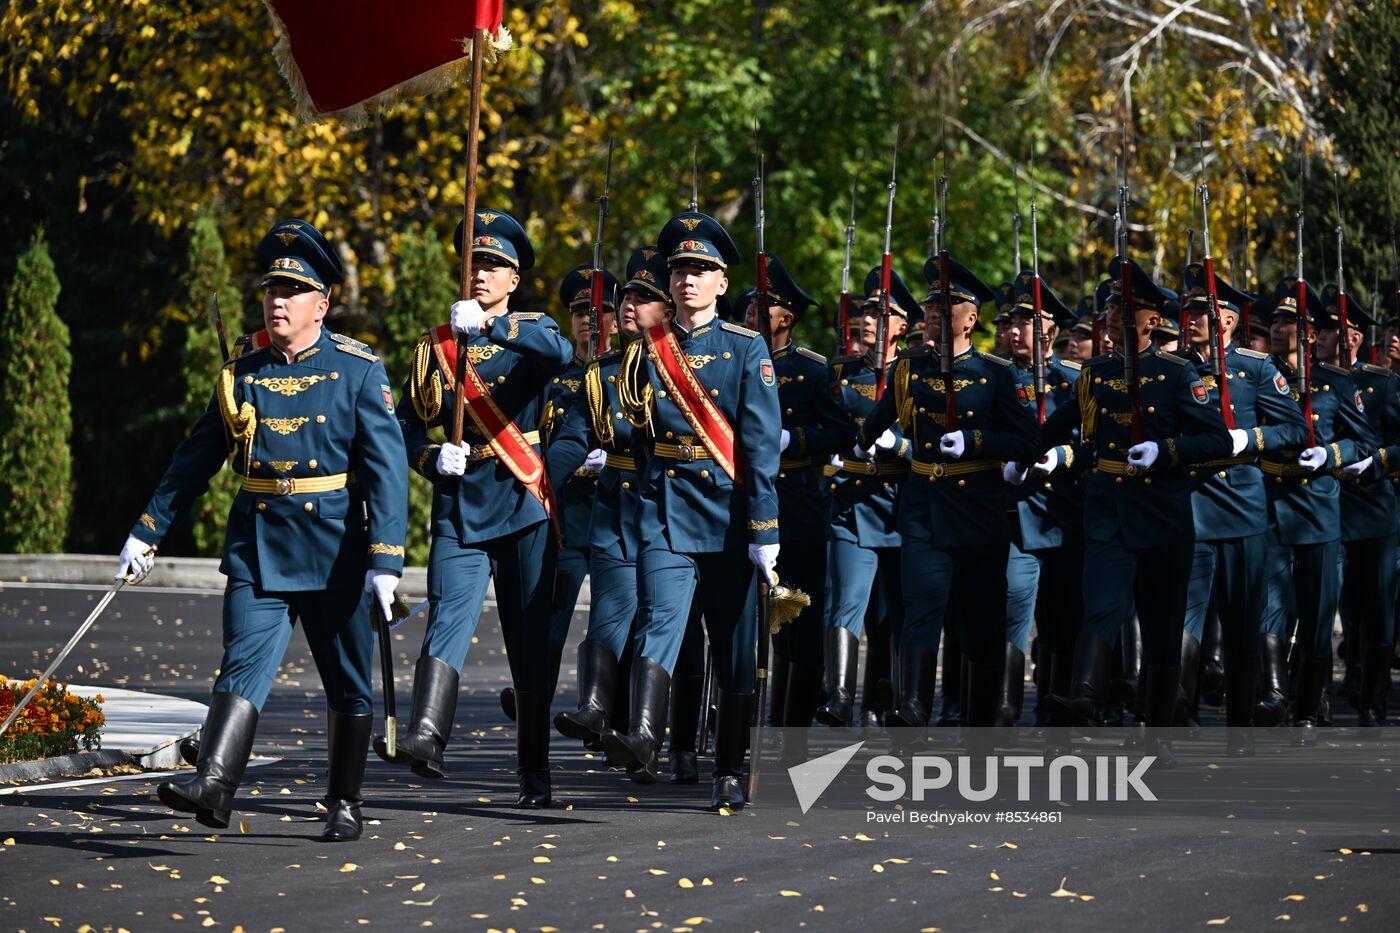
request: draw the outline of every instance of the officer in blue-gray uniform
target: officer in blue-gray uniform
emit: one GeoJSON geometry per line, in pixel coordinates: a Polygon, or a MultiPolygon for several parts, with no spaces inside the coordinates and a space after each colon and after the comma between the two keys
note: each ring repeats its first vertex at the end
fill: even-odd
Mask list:
{"type": "Polygon", "coordinates": [[[193,778],[159,784],[158,797],[171,809],[192,813],[202,825],[225,829],[253,742],[258,718],[298,618],[302,623],[326,692],[329,757],[324,841],[354,840],[361,834],[360,793],[371,726],[372,612],[385,624],[403,563],[406,519],[407,475],[391,390],[383,366],[364,344],[322,328],[332,286],[344,280],[336,252],[310,223],[294,219],[275,224],[258,246],[257,261],[264,270],[263,331],[257,347],[224,363],[207,409],[182,445],[121,550],[119,576],[148,571],[154,550],[176,518],[202,493],[227,459],[244,480],[228,516],[221,572],[228,576],[223,607],[223,652],[193,778]]]}
{"type": "MultiPolygon", "coordinates": [[[[1152,348],[1150,337],[1168,297],[1135,262],[1116,256],[1112,262],[1106,331],[1122,342],[1124,313],[1131,313],[1128,332],[1136,338],[1137,402],[1135,407],[1124,378],[1124,346],[1083,366],[1076,384],[1076,404],[1059,406],[1042,427],[1042,448],[1066,442],[1075,427],[1081,430],[1081,451],[1092,444],[1096,471],[1086,480],[1084,512],[1084,622],[1076,641],[1069,696],[1052,696],[1062,726],[1095,721],[1103,704],[1113,641],[1136,599],[1142,634],[1145,716],[1148,726],[1171,726],[1177,699],[1181,635],[1193,549],[1194,533],[1186,466],[1232,455],[1232,442],[1203,382],[1185,359],[1152,348]],[[1125,310],[1119,287],[1125,261],[1132,280],[1133,308],[1125,310]],[[1141,425],[1141,440],[1134,439],[1134,421],[1141,425]]],[[[1175,761],[1169,741],[1161,740],[1156,753],[1167,767],[1175,761]]]]}
{"type": "Polygon", "coordinates": [[[492,578],[514,687],[520,807],[549,806],[548,739],[553,670],[548,646],[558,548],[550,518],[554,503],[540,455],[538,430],[550,381],[567,368],[574,351],[548,315],[509,311],[509,298],[535,259],[532,247],[521,225],[502,211],[478,210],[469,243],[463,244],[463,224],[455,235],[456,249],[471,248],[473,261],[472,299],[453,304],[450,323],[428,330],[415,346],[412,371],[404,386],[401,425],[410,465],[433,485],[432,536],[428,570],[430,616],[416,670],[412,718],[393,759],[380,739],[374,747],[384,759],[409,765],[419,777],[442,778],[444,750],[453,724],[459,677],[492,578]],[[458,369],[464,373],[465,408],[462,445],[434,439],[436,428],[451,432],[458,369]],[[465,347],[466,361],[457,361],[458,347],[465,347]]]}
{"type": "MultiPolygon", "coordinates": [[[[1365,330],[1379,325],[1357,302],[1348,302],[1346,346],[1353,381],[1363,400],[1366,418],[1377,445],[1369,460],[1344,467],[1340,495],[1345,572],[1342,584],[1341,605],[1344,636],[1348,644],[1361,649],[1359,724],[1366,727],[1385,724],[1394,636],[1395,605],[1397,597],[1397,521],[1400,517],[1393,485],[1387,475],[1400,463],[1400,376],[1392,370],[1362,362],[1365,330]]],[[[1328,283],[1320,293],[1329,316],[1317,338],[1318,359],[1336,363],[1341,342],[1338,286],[1328,283]]]]}
{"type": "Polygon", "coordinates": [[[1261,461],[1269,505],[1269,539],[1265,560],[1266,608],[1259,627],[1266,638],[1263,695],[1254,715],[1257,725],[1272,725],[1282,720],[1284,700],[1283,677],[1289,661],[1284,657],[1290,619],[1296,618],[1296,650],[1299,654],[1292,723],[1302,728],[1298,743],[1313,745],[1325,693],[1330,686],[1333,661],[1332,630],[1339,600],[1341,548],[1341,513],[1338,475],[1364,472],[1375,449],[1362,395],[1346,369],[1313,358],[1310,368],[1310,395],[1303,397],[1298,352],[1312,353],[1318,331],[1329,317],[1319,296],[1305,282],[1307,322],[1298,319],[1297,278],[1285,277],[1275,289],[1271,333],[1274,363],[1306,416],[1311,412],[1313,428],[1298,447],[1263,452],[1261,461]]]}
{"type": "MultiPolygon", "coordinates": [[[[1260,649],[1258,621],[1264,609],[1263,573],[1268,511],[1264,477],[1257,460],[1262,452],[1303,447],[1307,429],[1286,382],[1268,356],[1232,342],[1241,309],[1255,299],[1215,277],[1224,358],[1222,367],[1233,413],[1232,448],[1244,447],[1230,457],[1192,465],[1188,471],[1196,538],[1182,643],[1182,705],[1190,708],[1196,689],[1200,647],[1208,610],[1213,600],[1220,616],[1226,683],[1227,752],[1233,756],[1253,755],[1252,727],[1260,649]]],[[[1221,406],[1221,388],[1215,376],[1204,265],[1195,262],[1184,269],[1183,290],[1189,356],[1216,407],[1221,406]]]]}
{"type": "MultiPolygon", "coordinates": [[[[637,609],[636,559],[640,548],[636,518],[640,485],[630,437],[634,425],[627,419],[632,409],[623,403],[619,376],[624,355],[644,329],[668,321],[672,310],[665,257],[652,245],[635,250],[628,264],[628,279],[622,290],[618,322],[621,345],[587,364],[581,389],[574,397],[550,445],[547,457],[550,474],[558,481],[583,467],[597,473],[597,490],[588,524],[587,550],[591,595],[588,631],[578,650],[579,707],[556,715],[553,724],[562,735],[583,741],[588,748],[600,748],[602,736],[612,723],[620,664],[637,609]]],[[[635,366],[641,357],[633,354],[627,358],[635,366]]],[[[689,733],[693,744],[695,732],[693,723],[689,733]]]]}
{"type": "MultiPolygon", "coordinates": [[[[1010,538],[1007,514],[1012,498],[1001,475],[1004,461],[1032,462],[1039,457],[1036,417],[1029,396],[1019,385],[1009,360],[972,350],[971,337],[982,304],[993,299],[993,291],[959,262],[948,260],[950,321],[941,321],[945,293],[935,284],[930,294],[934,318],[950,326],[952,386],[946,386],[940,355],[941,337],[898,354],[889,385],[871,418],[862,425],[859,444],[869,447],[896,421],[913,449],[912,472],[898,502],[898,526],[903,540],[902,563],[905,616],[899,647],[898,697],[886,723],[922,729],[929,722],[937,650],[945,619],[957,627],[964,660],[964,723],[973,727],[994,727],[1005,662],[1007,562],[1010,538]],[[957,424],[947,424],[947,392],[952,390],[957,424]]],[[[936,260],[930,260],[924,275],[932,283],[939,281],[936,260]]],[[[985,731],[969,736],[976,742],[985,741],[985,731]]]]}
{"type": "MultiPolygon", "coordinates": [[[[829,504],[824,673],[826,701],[814,714],[819,722],[836,727],[852,725],[860,638],[864,628],[867,644],[862,710],[864,725],[877,726],[893,704],[892,651],[902,629],[903,603],[900,557],[902,543],[896,518],[898,497],[909,472],[912,449],[897,423],[879,436],[871,453],[844,450],[832,458],[827,472],[829,504]]],[[[879,317],[884,306],[879,267],[865,277],[865,298],[854,317],[858,322],[852,348],[861,352],[831,360],[828,390],[859,428],[874,414],[880,394],[878,375],[879,317]]],[[[907,329],[909,315],[917,313],[918,303],[898,273],[892,270],[888,303],[889,314],[883,358],[887,363],[885,373],[892,372],[899,336],[907,329]]]]}
{"type": "MultiPolygon", "coordinates": [[[[787,663],[782,726],[809,727],[823,692],[825,593],[827,578],[827,507],[822,470],[832,455],[851,449],[857,429],[848,412],[837,404],[828,386],[826,358],[792,342],[793,329],[807,309],[817,302],[797,284],[778,256],[769,253],[767,269],[768,284],[767,307],[771,329],[772,353],[782,414],[778,483],[781,555],[776,570],[782,583],[808,594],[812,603],[773,636],[773,666],[780,657],[787,663]]],[[[750,299],[749,312],[755,323],[761,306],[756,295],[750,299]]]]}
{"type": "Polygon", "coordinates": [[[742,808],[745,799],[740,779],[753,709],[757,636],[755,568],[773,585],[779,548],[778,502],[774,482],[779,470],[780,413],[774,368],[768,349],[754,332],[716,318],[717,298],[727,290],[726,267],[738,261],[738,252],[725,229],[710,216],[691,211],[675,216],[660,232],[657,246],[670,264],[670,291],[676,306],[675,323],[651,328],[625,353],[620,377],[633,431],[633,455],[638,461],[640,493],[636,655],[630,691],[631,730],[604,734],[604,749],[626,763],[630,778],[644,784],[654,782],[673,670],[694,598],[699,600],[713,654],[719,702],[711,810],[742,808]]]}
{"type": "MultiPolygon", "coordinates": [[[[1081,581],[1083,553],[1082,522],[1084,457],[1077,462],[1073,444],[1060,445],[1028,470],[1006,467],[1003,477],[1018,488],[1011,511],[1012,538],[1007,571],[1007,624],[1006,669],[998,707],[999,725],[1015,725],[1020,717],[1024,692],[1025,659],[1029,649],[1032,622],[1036,620],[1043,688],[1049,693],[1058,670],[1061,691],[1068,687],[1074,643],[1083,614],[1081,581]]],[[[1047,417],[1059,406],[1076,404],[1074,390],[1081,364],[1060,359],[1050,351],[1059,328],[1073,325],[1074,316],[1043,280],[1040,285],[1045,384],[1045,413],[1047,417]]],[[[1014,285],[1015,301],[1010,307],[1009,347],[1018,384],[1029,394],[1039,416],[1039,399],[1035,383],[1033,273],[1021,272],[1014,285]]]]}

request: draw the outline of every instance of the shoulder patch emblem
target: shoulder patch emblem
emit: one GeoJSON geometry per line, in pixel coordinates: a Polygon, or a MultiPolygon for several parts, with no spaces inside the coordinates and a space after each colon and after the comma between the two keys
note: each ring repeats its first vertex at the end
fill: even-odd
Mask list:
{"type": "Polygon", "coordinates": [[[1365,411],[1362,394],[1360,390],[1356,389],[1354,393],[1354,399],[1357,410],[1363,414],[1365,411]]]}
{"type": "Polygon", "coordinates": [[[1209,404],[1209,391],[1203,382],[1199,380],[1192,381],[1191,389],[1193,398],[1198,404],[1205,405],[1209,404]]]}
{"type": "Polygon", "coordinates": [[[383,401],[388,412],[392,414],[395,411],[394,406],[392,392],[388,385],[382,384],[380,386],[383,401]]]}
{"type": "Polygon", "coordinates": [[[1016,386],[1016,390],[1018,399],[1023,406],[1030,406],[1034,392],[1033,387],[1018,381],[1016,386]]]}
{"type": "Polygon", "coordinates": [[[773,364],[771,360],[765,358],[760,361],[760,375],[764,384],[772,387],[775,383],[775,377],[773,364]]]}
{"type": "Polygon", "coordinates": [[[1290,387],[1285,377],[1280,373],[1276,373],[1273,380],[1274,387],[1280,395],[1290,395],[1290,387]]]}

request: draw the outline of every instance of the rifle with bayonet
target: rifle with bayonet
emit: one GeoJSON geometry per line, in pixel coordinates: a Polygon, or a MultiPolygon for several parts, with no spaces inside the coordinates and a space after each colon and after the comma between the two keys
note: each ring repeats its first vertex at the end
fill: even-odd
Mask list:
{"type": "Polygon", "coordinates": [[[876,329],[875,366],[877,399],[883,395],[888,361],[887,351],[889,327],[891,275],[892,264],[891,245],[894,201],[896,191],[899,127],[896,123],[893,143],[891,177],[887,187],[887,208],[884,235],[884,248],[881,262],[879,315],[876,329]]]}
{"type": "Polygon", "coordinates": [[[1339,363],[1344,369],[1350,370],[1352,363],[1349,344],[1348,323],[1348,299],[1345,288],[1343,260],[1344,238],[1344,230],[1340,198],[1340,187],[1339,176],[1334,166],[1333,176],[1334,184],[1334,201],[1337,221],[1335,229],[1337,256],[1338,318],[1340,336],[1338,349],[1339,363]]]}
{"type": "Polygon", "coordinates": [[[1224,358],[1224,343],[1220,316],[1213,258],[1211,254],[1209,223],[1209,210],[1210,196],[1204,172],[1205,164],[1205,149],[1202,123],[1198,122],[1198,143],[1200,155],[1197,192],[1202,212],[1202,234],[1204,277],[1207,296],[1208,325],[1211,356],[1209,370],[1214,377],[1219,388],[1222,417],[1227,430],[1235,430],[1235,424],[1224,358]]]}
{"type": "MultiPolygon", "coordinates": [[[[1044,333],[1042,317],[1043,309],[1040,277],[1038,263],[1038,226],[1034,171],[1034,161],[1033,156],[1030,167],[1030,208],[1032,247],[1032,303],[1033,307],[1032,334],[1033,385],[1037,404],[1038,421],[1043,425],[1045,417],[1047,383],[1044,344],[1044,333]]],[[[1017,225],[1018,230],[1017,245],[1017,258],[1018,274],[1020,265],[1019,232],[1019,208],[1018,204],[1017,225]]]]}
{"type": "Polygon", "coordinates": [[[837,344],[841,356],[850,355],[850,321],[852,306],[852,296],[850,290],[850,280],[851,258],[854,243],[856,214],[857,177],[853,172],[851,196],[850,221],[844,232],[844,262],[842,270],[840,299],[837,322],[838,335],[837,344]]]}
{"type": "MultiPolygon", "coordinates": [[[[1245,219],[1242,247],[1242,268],[1239,288],[1245,292],[1250,292],[1250,247],[1251,231],[1250,192],[1247,174],[1242,168],[1241,172],[1244,195],[1245,219]]],[[[1244,332],[1246,343],[1250,338],[1250,308],[1247,303],[1240,311],[1240,323],[1237,330],[1244,332]]]]}
{"type": "Polygon", "coordinates": [[[1123,342],[1120,350],[1123,355],[1124,378],[1131,409],[1132,445],[1142,444],[1144,438],[1138,369],[1138,332],[1133,294],[1131,265],[1128,260],[1128,211],[1131,201],[1128,171],[1128,147],[1125,123],[1121,131],[1121,148],[1120,152],[1121,178],[1118,190],[1117,231],[1117,251],[1120,258],[1120,309],[1121,325],[1118,337],[1123,342]]]}
{"type": "Polygon", "coordinates": [[[765,248],[765,231],[766,219],[764,202],[765,174],[765,163],[764,154],[759,145],[758,131],[756,126],[755,131],[755,142],[757,150],[757,171],[752,183],[754,191],[756,241],[755,267],[756,273],[755,279],[756,297],[759,312],[757,318],[758,330],[771,354],[773,340],[771,330],[771,322],[768,307],[768,295],[767,258],[765,248]]]}
{"type": "Polygon", "coordinates": [[[950,261],[948,246],[947,192],[948,188],[946,137],[946,118],[942,122],[942,168],[938,181],[938,199],[939,239],[938,246],[940,337],[940,372],[944,385],[945,407],[945,434],[957,431],[957,410],[953,360],[950,261]]]}
{"type": "Polygon", "coordinates": [[[604,187],[602,195],[597,199],[599,208],[595,239],[593,246],[593,263],[591,279],[589,315],[589,335],[587,343],[587,355],[589,360],[594,359],[604,348],[601,332],[604,298],[605,277],[602,262],[602,245],[605,222],[609,207],[610,175],[614,142],[610,137],[608,145],[604,187]]]}
{"type": "Polygon", "coordinates": [[[1311,368],[1310,349],[1307,342],[1307,287],[1304,277],[1305,175],[1305,157],[1300,145],[1298,156],[1298,209],[1296,215],[1296,234],[1297,244],[1296,267],[1296,347],[1298,370],[1299,390],[1307,432],[1307,446],[1311,448],[1316,446],[1311,397],[1311,368]]]}

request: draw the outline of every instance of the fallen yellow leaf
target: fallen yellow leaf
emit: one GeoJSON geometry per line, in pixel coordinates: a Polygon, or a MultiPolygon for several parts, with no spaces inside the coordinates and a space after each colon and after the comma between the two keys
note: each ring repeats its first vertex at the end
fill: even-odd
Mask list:
{"type": "Polygon", "coordinates": [[[787,897],[798,897],[802,896],[800,892],[791,890],[785,890],[780,890],[780,896],[787,897]]]}
{"type": "Polygon", "coordinates": [[[1210,919],[1207,921],[1207,925],[1224,925],[1229,921],[1230,917],[1226,916],[1227,917],[1210,919]]]}
{"type": "Polygon", "coordinates": [[[356,863],[348,862],[343,864],[339,870],[342,873],[349,873],[358,870],[359,867],[356,863]]]}
{"type": "Polygon", "coordinates": [[[677,882],[678,887],[685,889],[690,889],[694,887],[694,883],[688,878],[682,877],[677,882]]]}

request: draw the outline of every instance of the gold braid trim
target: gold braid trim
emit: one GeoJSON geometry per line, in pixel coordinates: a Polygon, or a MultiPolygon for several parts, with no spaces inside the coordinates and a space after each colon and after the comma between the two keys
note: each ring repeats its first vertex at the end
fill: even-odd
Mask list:
{"type": "Polygon", "coordinates": [[[653,388],[646,374],[646,353],[644,340],[637,339],[630,342],[624,352],[618,376],[618,389],[624,415],[633,426],[639,428],[645,427],[649,420],[649,414],[653,399],[653,388]]]}
{"type": "MultiPolygon", "coordinates": [[[[257,426],[257,415],[254,406],[248,402],[237,403],[234,394],[233,366],[225,366],[220,371],[218,378],[216,392],[221,415],[235,445],[242,443],[245,451],[245,461],[251,459],[251,449],[257,426]]],[[[243,474],[248,474],[246,462],[243,474]]]]}
{"type": "Polygon", "coordinates": [[[894,374],[894,383],[896,407],[896,417],[902,428],[907,432],[913,432],[915,427],[914,422],[914,408],[912,396],[910,389],[910,358],[904,358],[897,361],[894,374]]]}
{"type": "Polygon", "coordinates": [[[1081,370],[1078,387],[1078,403],[1081,420],[1081,441],[1089,442],[1094,439],[1098,408],[1096,401],[1093,396],[1090,369],[1086,366],[1081,370]]]}
{"type": "Polygon", "coordinates": [[[431,371],[432,350],[431,345],[431,335],[425,335],[415,346],[413,355],[411,376],[409,382],[409,392],[415,410],[426,425],[436,418],[441,409],[443,392],[441,379],[436,372],[431,371]]]}
{"type": "Polygon", "coordinates": [[[600,365],[596,362],[589,365],[585,373],[584,382],[585,398],[593,432],[600,445],[605,448],[610,448],[614,440],[614,431],[608,413],[600,365]]]}

